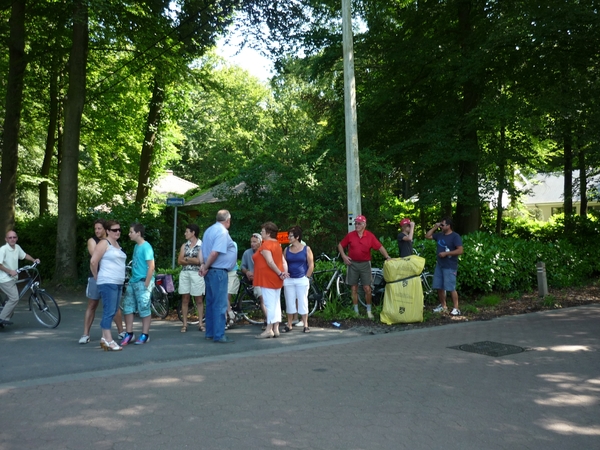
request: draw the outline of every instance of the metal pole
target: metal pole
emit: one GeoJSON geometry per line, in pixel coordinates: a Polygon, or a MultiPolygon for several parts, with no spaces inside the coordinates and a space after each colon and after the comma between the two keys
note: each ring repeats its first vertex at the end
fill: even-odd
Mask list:
{"type": "Polygon", "coordinates": [[[342,21],[343,43],[344,78],[345,122],[346,150],[347,188],[348,231],[354,230],[354,218],[361,213],[361,201],[360,178],[357,126],[356,101],[354,66],[353,37],[351,15],[351,0],[342,0],[342,21]]]}
{"type": "Polygon", "coordinates": [[[172,262],[172,269],[176,268],[175,267],[176,244],[177,221],[178,209],[177,205],[176,207],[175,205],[174,216],[174,220],[173,237],[173,241],[172,262]]]}

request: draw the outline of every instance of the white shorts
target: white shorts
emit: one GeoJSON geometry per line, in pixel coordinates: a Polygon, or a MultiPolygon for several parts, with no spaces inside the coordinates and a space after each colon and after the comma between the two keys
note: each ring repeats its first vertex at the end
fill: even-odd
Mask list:
{"type": "Polygon", "coordinates": [[[205,296],[205,285],[204,278],[199,275],[197,271],[193,270],[181,270],[179,278],[178,294],[189,294],[194,297],[201,296],[205,296]]]}
{"type": "Polygon", "coordinates": [[[240,286],[240,282],[237,272],[238,271],[233,270],[228,272],[228,288],[227,290],[228,294],[235,295],[238,293],[240,286]]]}

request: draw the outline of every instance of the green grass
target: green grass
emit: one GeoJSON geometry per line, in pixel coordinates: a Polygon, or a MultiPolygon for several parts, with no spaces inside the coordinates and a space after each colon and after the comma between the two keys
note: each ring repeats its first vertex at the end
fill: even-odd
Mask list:
{"type": "Polygon", "coordinates": [[[492,307],[496,306],[502,301],[502,297],[500,295],[496,294],[489,294],[482,297],[477,301],[475,303],[476,306],[483,307],[492,307]]]}

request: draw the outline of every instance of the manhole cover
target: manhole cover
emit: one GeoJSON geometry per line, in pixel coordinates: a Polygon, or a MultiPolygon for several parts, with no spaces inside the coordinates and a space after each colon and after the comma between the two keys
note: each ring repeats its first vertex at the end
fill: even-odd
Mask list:
{"type": "Polygon", "coordinates": [[[496,357],[519,353],[526,351],[527,349],[522,347],[506,344],[489,341],[483,341],[470,344],[465,344],[449,347],[448,348],[496,357]]]}

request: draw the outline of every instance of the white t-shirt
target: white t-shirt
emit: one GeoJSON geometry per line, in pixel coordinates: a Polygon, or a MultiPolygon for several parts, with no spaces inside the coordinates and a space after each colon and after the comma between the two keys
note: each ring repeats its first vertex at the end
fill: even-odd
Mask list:
{"type": "MultiPolygon", "coordinates": [[[[0,262],[5,268],[13,270],[18,270],[18,261],[25,258],[26,254],[18,244],[15,244],[14,250],[8,243],[1,247],[0,248],[0,262]]],[[[5,272],[0,270],[0,283],[5,283],[18,278],[16,277],[12,277],[5,272]]]]}

